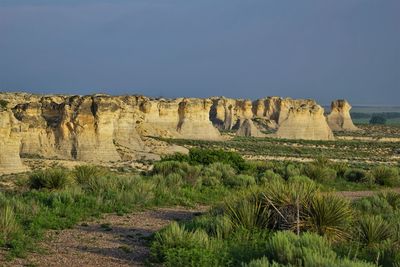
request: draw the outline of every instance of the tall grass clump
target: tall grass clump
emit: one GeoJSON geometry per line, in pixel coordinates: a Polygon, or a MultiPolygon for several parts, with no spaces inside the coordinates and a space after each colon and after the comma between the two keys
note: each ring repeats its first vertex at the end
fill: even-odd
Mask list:
{"type": "Polygon", "coordinates": [[[6,204],[2,207],[0,207],[0,245],[3,245],[11,240],[12,236],[20,229],[20,226],[16,220],[15,213],[13,209],[10,205],[6,204]]]}
{"type": "Polygon", "coordinates": [[[336,178],[336,171],[333,169],[325,165],[326,164],[322,165],[319,161],[315,161],[317,162],[308,163],[303,166],[303,168],[302,173],[306,176],[310,178],[315,181],[322,182],[333,180],[336,178]]]}
{"type": "Polygon", "coordinates": [[[398,169],[394,167],[380,166],[378,166],[371,171],[372,176],[375,178],[376,183],[387,186],[392,187],[400,185],[400,177],[398,169]]]}
{"type": "Polygon", "coordinates": [[[84,186],[91,183],[93,179],[97,179],[104,174],[99,167],[91,165],[81,165],[75,167],[72,173],[75,180],[79,185],[83,185],[84,186]]]}
{"type": "Polygon", "coordinates": [[[30,188],[35,189],[47,189],[51,190],[62,189],[66,187],[70,183],[70,179],[68,171],[62,168],[54,168],[52,169],[42,170],[32,173],[29,177],[29,184],[30,188]]]}

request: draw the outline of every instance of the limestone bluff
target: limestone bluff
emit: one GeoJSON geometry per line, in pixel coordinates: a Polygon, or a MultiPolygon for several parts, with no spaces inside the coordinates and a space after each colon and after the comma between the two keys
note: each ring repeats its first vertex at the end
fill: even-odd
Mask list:
{"type": "Polygon", "coordinates": [[[92,162],[107,162],[145,158],[156,159],[159,155],[178,151],[185,152],[184,148],[170,145],[150,137],[159,137],[210,140],[225,140],[219,130],[232,130],[238,135],[260,137],[265,136],[264,130],[277,130],[272,136],[291,139],[331,140],[335,138],[330,127],[334,130],[358,130],[352,123],[349,112],[351,106],[344,100],[334,101],[332,105],[332,113],[327,119],[324,115],[324,109],[313,100],[308,100],[273,97],[259,99],[255,101],[217,97],[203,99],[197,98],[158,99],[138,95],[124,96],[111,96],[102,94],[83,96],[47,95],[36,95],[25,93],[0,93],[0,174],[18,172],[28,170],[21,162],[21,155],[36,155],[46,158],[54,158],[92,162]]]}

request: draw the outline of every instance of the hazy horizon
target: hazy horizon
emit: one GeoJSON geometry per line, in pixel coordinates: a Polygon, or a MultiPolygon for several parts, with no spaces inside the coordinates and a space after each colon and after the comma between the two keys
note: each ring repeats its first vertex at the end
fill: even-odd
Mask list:
{"type": "Polygon", "coordinates": [[[214,1],[155,0],[151,1],[104,0],[56,1],[47,0],[27,1],[0,0],[0,91],[22,91],[36,93],[77,94],[105,93],[114,95],[139,94],[154,97],[202,97],[219,96],[255,99],[272,95],[296,98],[312,98],[322,105],[327,105],[334,99],[347,99],[354,106],[400,106],[400,26],[400,1],[351,0],[255,1],[226,0],[214,1]]]}

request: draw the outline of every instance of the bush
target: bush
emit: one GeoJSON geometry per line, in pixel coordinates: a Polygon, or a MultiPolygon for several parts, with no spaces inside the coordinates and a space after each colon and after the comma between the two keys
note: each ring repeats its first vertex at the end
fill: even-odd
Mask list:
{"type": "Polygon", "coordinates": [[[328,240],[335,241],[346,239],[349,236],[347,231],[353,215],[349,202],[341,197],[333,195],[322,195],[320,194],[315,196],[306,208],[306,222],[305,224],[308,229],[320,235],[327,237],[328,240]]]}
{"type": "Polygon", "coordinates": [[[15,215],[13,208],[9,205],[4,205],[0,210],[0,247],[4,243],[6,243],[11,240],[12,235],[16,233],[19,229],[20,227],[16,220],[15,215]]]}
{"type": "Polygon", "coordinates": [[[372,170],[372,174],[371,174],[375,179],[378,184],[392,187],[400,185],[400,177],[398,169],[394,167],[378,166],[372,170]]]}
{"type": "Polygon", "coordinates": [[[29,176],[29,184],[30,188],[35,189],[47,189],[51,190],[56,189],[63,189],[66,185],[70,183],[70,180],[68,172],[64,169],[60,168],[56,168],[52,169],[37,171],[33,173],[29,176]]]}
{"type": "Polygon", "coordinates": [[[345,179],[351,182],[362,182],[366,181],[366,179],[367,175],[365,171],[361,169],[349,169],[345,172],[344,177],[345,179]]]}
{"type": "Polygon", "coordinates": [[[193,231],[197,229],[201,229],[207,232],[208,235],[215,237],[219,239],[227,238],[231,234],[233,230],[233,225],[231,219],[225,215],[220,215],[209,214],[200,216],[186,223],[185,224],[186,230],[193,231]]]}
{"type": "Polygon", "coordinates": [[[314,163],[308,163],[310,164],[306,164],[303,168],[303,174],[311,179],[319,182],[323,182],[336,179],[336,172],[335,170],[328,167],[321,166],[314,163]]]}
{"type": "Polygon", "coordinates": [[[224,185],[231,187],[248,187],[252,185],[256,184],[255,178],[252,176],[242,174],[238,174],[240,175],[232,176],[228,177],[223,180],[224,185]]]}
{"type": "Polygon", "coordinates": [[[254,194],[246,197],[242,197],[237,200],[232,201],[226,203],[225,208],[225,214],[230,220],[232,224],[235,228],[242,228],[250,230],[259,229],[264,229],[268,227],[270,217],[270,213],[262,201],[257,195],[254,194]]]}
{"type": "Polygon", "coordinates": [[[192,148],[189,152],[190,164],[196,164],[209,165],[217,162],[231,165],[234,169],[242,171],[248,168],[248,166],[246,162],[239,153],[220,150],[208,149],[204,149],[192,148]]]}
{"type": "Polygon", "coordinates": [[[338,258],[335,252],[331,248],[328,242],[324,238],[312,233],[306,233],[298,236],[291,232],[285,231],[277,232],[270,238],[267,245],[266,254],[270,261],[287,266],[297,266],[320,267],[322,266],[327,267],[331,266],[354,267],[371,267],[375,265],[359,261],[352,261],[348,259],[342,259],[338,258]]]}
{"type": "Polygon", "coordinates": [[[214,178],[221,181],[221,182],[231,177],[236,175],[235,169],[228,164],[220,163],[213,163],[203,169],[203,174],[201,174],[205,177],[216,177],[214,178]]]}
{"type": "Polygon", "coordinates": [[[357,238],[360,243],[366,246],[374,246],[392,237],[393,232],[392,231],[392,226],[386,222],[379,216],[365,216],[358,220],[356,225],[357,233],[357,238]]]}
{"type": "Polygon", "coordinates": [[[371,124],[383,125],[386,124],[386,118],[384,116],[377,114],[373,114],[369,122],[371,124]]]}
{"type": "Polygon", "coordinates": [[[76,166],[73,171],[72,173],[75,180],[78,184],[84,186],[90,184],[93,179],[96,179],[103,174],[102,172],[98,167],[90,165],[83,165],[79,166],[76,166]]]}
{"type": "Polygon", "coordinates": [[[207,234],[204,230],[196,230],[192,232],[187,231],[184,226],[180,226],[177,222],[173,222],[166,228],[160,232],[156,233],[151,249],[153,258],[154,256],[156,260],[165,261],[165,257],[170,249],[181,248],[187,249],[196,248],[208,248],[210,243],[209,238],[207,234]]]}
{"type": "Polygon", "coordinates": [[[258,183],[262,185],[266,185],[271,182],[273,181],[277,181],[284,182],[283,178],[278,174],[271,170],[268,170],[264,172],[260,178],[259,176],[258,183]]]}

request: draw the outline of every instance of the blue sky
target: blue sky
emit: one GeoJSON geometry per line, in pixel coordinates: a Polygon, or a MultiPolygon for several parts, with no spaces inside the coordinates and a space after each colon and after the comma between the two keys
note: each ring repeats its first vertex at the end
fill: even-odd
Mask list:
{"type": "Polygon", "coordinates": [[[0,91],[20,90],[41,93],[89,94],[95,92],[104,92],[112,94],[140,94],[169,97],[185,96],[202,97],[221,95],[230,97],[255,98],[274,95],[298,98],[314,98],[324,105],[337,98],[346,98],[354,104],[400,105],[400,5],[399,0],[248,0],[115,0],[111,1],[101,0],[0,0],[0,91]]]}

